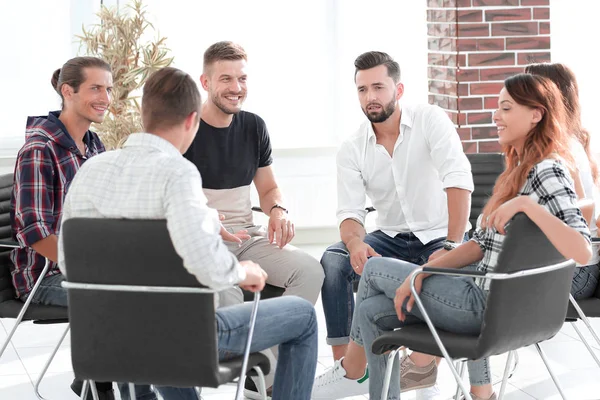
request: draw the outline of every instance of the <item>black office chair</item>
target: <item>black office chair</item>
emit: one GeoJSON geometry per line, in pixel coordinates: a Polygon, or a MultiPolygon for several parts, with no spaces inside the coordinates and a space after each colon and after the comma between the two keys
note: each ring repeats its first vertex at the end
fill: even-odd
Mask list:
{"type": "MultiPolygon", "coordinates": [[[[42,279],[38,279],[26,302],[17,299],[12,280],[11,269],[13,264],[10,258],[10,251],[20,245],[12,238],[10,215],[10,203],[13,184],[13,174],[0,175],[0,318],[16,318],[15,324],[0,348],[0,359],[22,321],[31,321],[35,324],[51,324],[68,322],[67,308],[63,307],[31,304],[31,300],[42,279]]],[[[68,331],[67,327],[42,371],[34,386],[37,398],[43,399],[39,392],[39,385],[68,331]]],[[[45,267],[40,276],[44,277],[49,267],[47,262],[45,267]]]]}
{"type": "MultiPolygon", "coordinates": [[[[561,328],[565,319],[575,263],[571,260],[567,261],[554,247],[543,233],[526,215],[519,213],[507,228],[507,233],[495,272],[488,273],[455,269],[425,268],[411,279],[411,289],[417,305],[425,318],[426,324],[411,325],[382,335],[373,343],[372,350],[376,355],[390,351],[383,395],[387,396],[393,363],[401,345],[416,351],[445,357],[458,384],[467,400],[472,400],[468,390],[464,386],[460,375],[453,365],[453,360],[476,360],[504,353],[534,344],[563,398],[564,394],[538,342],[552,338],[561,328]],[[414,279],[421,273],[456,276],[467,276],[492,280],[481,332],[478,336],[464,335],[443,331],[435,328],[414,288],[414,279]]],[[[500,395],[504,392],[508,372],[506,368],[500,395]]]]}
{"type": "Polygon", "coordinates": [[[496,181],[499,176],[505,169],[504,159],[504,155],[500,153],[475,153],[466,155],[471,164],[474,186],[474,190],[471,195],[471,206],[469,220],[472,227],[468,235],[471,236],[476,226],[477,219],[492,193],[496,181]]]}
{"type": "MultiPolygon", "coordinates": [[[[589,317],[598,318],[600,317],[600,285],[598,285],[593,296],[576,301],[572,295],[570,295],[570,300],[567,312],[566,322],[571,322],[571,325],[574,329],[586,347],[588,351],[600,367],[600,361],[591,347],[588,341],[578,328],[576,323],[579,319],[585,324],[595,341],[600,345],[600,339],[588,320],[589,317]]],[[[600,251],[600,238],[592,238],[592,244],[593,252],[597,255],[600,251]]]]}
{"type": "Polygon", "coordinates": [[[203,287],[183,266],[183,262],[174,249],[164,220],[123,220],[78,218],[65,221],[62,231],[68,282],[64,283],[69,295],[69,315],[71,323],[71,352],[75,378],[86,381],[83,395],[89,386],[88,381],[106,381],[129,382],[133,392],[133,384],[149,384],[180,387],[216,387],[240,377],[236,399],[242,398],[244,377],[249,370],[253,370],[259,375],[259,391],[267,399],[263,373],[268,373],[270,368],[268,359],[260,353],[248,354],[260,293],[255,295],[253,316],[245,356],[219,362],[217,347],[214,291],[203,287]]]}

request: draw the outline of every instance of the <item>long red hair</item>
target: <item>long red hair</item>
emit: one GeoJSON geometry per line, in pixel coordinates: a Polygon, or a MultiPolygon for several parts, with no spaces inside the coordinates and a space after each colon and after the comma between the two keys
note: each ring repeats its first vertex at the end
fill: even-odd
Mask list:
{"type": "Polygon", "coordinates": [[[483,210],[483,221],[502,204],[515,197],[525,184],[528,174],[536,164],[547,158],[555,158],[565,160],[568,168],[573,169],[574,163],[569,144],[570,136],[564,129],[565,111],[560,91],[550,79],[541,76],[528,74],[518,74],[505,80],[504,85],[505,89],[516,103],[534,109],[539,109],[542,114],[542,118],[531,130],[526,137],[522,153],[519,155],[514,147],[510,145],[504,146],[506,170],[498,177],[492,195],[483,210]]]}
{"type": "Polygon", "coordinates": [[[552,80],[557,86],[561,92],[566,112],[566,125],[569,129],[569,131],[582,145],[587,155],[591,170],[593,179],[597,186],[600,182],[600,176],[598,164],[592,153],[590,144],[591,134],[582,125],[578,85],[574,72],[564,64],[556,63],[541,63],[528,65],[525,70],[526,73],[543,76],[552,80]]]}

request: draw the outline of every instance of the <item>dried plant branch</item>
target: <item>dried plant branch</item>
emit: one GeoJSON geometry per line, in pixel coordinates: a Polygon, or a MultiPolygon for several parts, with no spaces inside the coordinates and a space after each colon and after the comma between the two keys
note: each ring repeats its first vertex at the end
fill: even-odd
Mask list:
{"type": "Polygon", "coordinates": [[[82,27],[82,34],[75,37],[80,41],[80,52],[103,59],[111,65],[113,76],[113,84],[112,101],[103,124],[94,124],[93,129],[98,132],[107,149],[120,148],[129,134],[143,130],[138,99],[139,92],[152,72],[172,64],[174,58],[169,56],[170,51],[166,46],[166,37],[161,37],[149,42],[142,42],[142,37],[153,31],[154,27],[148,19],[142,0],[134,0],[120,11],[113,7],[102,7],[98,14],[101,22],[90,27],[82,27]]]}

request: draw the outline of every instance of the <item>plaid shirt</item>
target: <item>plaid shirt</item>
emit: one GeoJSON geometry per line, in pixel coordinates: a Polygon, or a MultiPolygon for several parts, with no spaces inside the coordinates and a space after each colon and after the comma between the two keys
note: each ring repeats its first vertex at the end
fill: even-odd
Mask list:
{"type": "MultiPolygon", "coordinates": [[[[574,184],[567,169],[560,161],[552,159],[546,159],[535,165],[529,173],[524,186],[518,194],[532,197],[537,203],[543,206],[552,214],[574,229],[578,231],[591,243],[591,236],[586,222],[577,204],[577,196],[574,190],[574,184]]],[[[487,229],[481,229],[481,214],[477,222],[477,229],[474,233],[472,238],[481,248],[484,254],[483,258],[479,264],[478,270],[491,273],[495,269],[505,236],[498,233],[495,228],[487,229]]],[[[491,280],[477,278],[476,283],[485,290],[489,290],[491,280]]]]}
{"type": "MultiPolygon", "coordinates": [[[[35,243],[51,235],[58,235],[60,221],[64,199],[69,186],[80,166],[89,158],[106,150],[95,132],[88,131],[85,135],[86,154],[82,155],[62,122],[58,118],[61,112],[52,112],[46,117],[28,117],[25,143],[18,153],[15,169],[13,189],[11,199],[11,222],[13,235],[21,247],[11,251],[11,259],[13,263],[12,278],[18,298],[30,293],[45,265],[45,258],[30,247],[35,243]]],[[[60,273],[56,263],[51,262],[48,276],[60,273]]]]}

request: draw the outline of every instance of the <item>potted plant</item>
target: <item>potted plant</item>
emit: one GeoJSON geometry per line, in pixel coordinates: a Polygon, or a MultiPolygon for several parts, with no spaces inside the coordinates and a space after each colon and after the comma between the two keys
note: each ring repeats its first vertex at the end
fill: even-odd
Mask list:
{"type": "Polygon", "coordinates": [[[141,0],[134,0],[123,9],[102,6],[97,15],[101,21],[87,29],[83,26],[82,35],[76,36],[80,43],[80,52],[86,55],[102,58],[111,65],[113,77],[112,101],[105,119],[102,124],[94,124],[93,128],[99,135],[108,150],[120,147],[130,133],[143,131],[139,101],[139,92],[148,78],[154,71],[170,65],[173,60],[166,45],[166,37],[158,37],[154,40],[148,41],[143,39],[155,30],[148,18],[141,0]]]}

